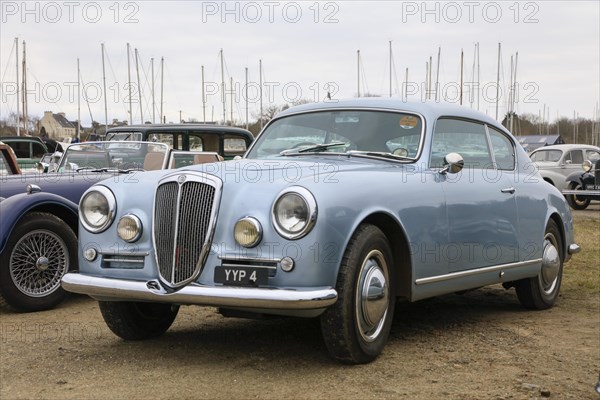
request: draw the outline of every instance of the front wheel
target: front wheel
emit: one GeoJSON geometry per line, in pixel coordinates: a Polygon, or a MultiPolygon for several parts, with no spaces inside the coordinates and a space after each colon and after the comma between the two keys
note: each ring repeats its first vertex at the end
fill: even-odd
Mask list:
{"type": "Polygon", "coordinates": [[[63,275],[77,266],[77,238],[74,232],[64,221],[52,214],[41,212],[31,212],[22,218],[11,233],[4,250],[0,257],[0,306],[7,306],[18,311],[39,311],[53,308],[65,298],[66,292],[60,287],[60,282],[63,275]]]}
{"type": "Polygon", "coordinates": [[[371,362],[382,352],[388,338],[394,313],[395,297],[392,270],[393,260],[389,242],[381,230],[373,225],[361,225],[354,234],[345,252],[338,276],[336,287],[338,298],[337,302],[325,311],[321,318],[321,326],[323,338],[332,357],[341,362],[351,364],[361,364],[371,362]]]}
{"type": "MultiPolygon", "coordinates": [[[[578,210],[582,210],[586,209],[589,205],[591,201],[589,197],[585,196],[579,196],[574,194],[566,195],[566,199],[571,208],[578,210]]],[[[574,182],[569,185],[569,190],[582,190],[581,184],[574,182]]]]}
{"type": "Polygon", "coordinates": [[[115,302],[99,301],[99,307],[102,315],[105,322],[111,331],[116,335],[126,340],[141,340],[159,336],[168,330],[176,318],[179,308],[177,305],[158,303],[130,302],[115,302]]]}
{"type": "Polygon", "coordinates": [[[550,308],[554,305],[558,297],[562,279],[563,263],[563,249],[560,232],[555,222],[550,220],[546,228],[543,244],[542,266],[538,276],[517,281],[515,287],[518,298],[523,307],[538,310],[550,308]]]}

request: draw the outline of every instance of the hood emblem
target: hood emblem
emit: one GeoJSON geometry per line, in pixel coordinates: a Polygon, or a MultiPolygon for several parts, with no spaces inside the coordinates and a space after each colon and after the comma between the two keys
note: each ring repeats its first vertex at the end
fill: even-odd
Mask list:
{"type": "Polygon", "coordinates": [[[177,179],[177,180],[179,184],[183,184],[186,180],[186,175],[182,175],[184,174],[180,175],[177,179]]]}

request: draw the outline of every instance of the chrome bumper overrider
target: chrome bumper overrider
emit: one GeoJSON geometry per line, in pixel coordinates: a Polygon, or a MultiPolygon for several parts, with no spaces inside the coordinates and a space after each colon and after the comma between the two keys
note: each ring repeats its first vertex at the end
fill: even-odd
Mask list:
{"type": "Polygon", "coordinates": [[[576,254],[580,252],[581,251],[581,247],[579,245],[575,244],[570,244],[568,248],[568,253],[572,255],[572,254],[576,254]]]}
{"type": "Polygon", "coordinates": [[[300,310],[318,309],[327,307],[335,303],[337,299],[337,292],[332,288],[309,289],[305,290],[227,287],[221,286],[211,287],[195,284],[191,284],[175,292],[166,292],[156,280],[147,282],[89,276],[76,273],[67,273],[62,280],[62,286],[65,290],[76,293],[89,295],[95,299],[102,300],[141,301],[181,304],[191,304],[208,306],[300,310]]]}

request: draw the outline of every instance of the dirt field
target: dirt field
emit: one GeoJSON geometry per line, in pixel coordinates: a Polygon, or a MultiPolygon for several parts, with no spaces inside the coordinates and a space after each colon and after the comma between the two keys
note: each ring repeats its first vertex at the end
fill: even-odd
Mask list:
{"type": "MultiPolygon", "coordinates": [[[[317,321],[289,319],[257,320],[226,319],[209,308],[183,307],[173,327],[162,338],[144,342],[123,342],[106,329],[94,300],[75,296],[55,310],[30,314],[0,314],[0,399],[86,399],[273,398],[323,398],[332,399],[398,398],[417,399],[530,399],[534,398],[577,399],[600,399],[593,389],[600,370],[600,292],[571,290],[565,277],[561,298],[555,308],[538,313],[521,309],[514,291],[506,291],[498,286],[397,307],[390,340],[382,356],[373,364],[353,367],[336,364],[327,356],[317,321]]],[[[596,205],[589,210],[575,213],[576,220],[600,220],[600,208],[596,205]]],[[[585,248],[585,252],[600,252],[596,241],[596,248],[585,248]]]]}

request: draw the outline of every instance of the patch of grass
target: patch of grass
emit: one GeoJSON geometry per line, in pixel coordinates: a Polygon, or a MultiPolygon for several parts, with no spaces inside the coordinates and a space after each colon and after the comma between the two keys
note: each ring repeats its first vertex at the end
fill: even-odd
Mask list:
{"type": "Polygon", "coordinates": [[[565,264],[563,279],[563,288],[570,291],[578,291],[584,294],[600,294],[600,222],[598,219],[580,218],[575,218],[575,242],[580,245],[582,249],[580,253],[574,255],[569,262],[565,264]]]}

